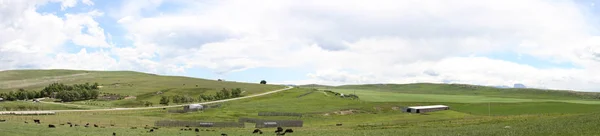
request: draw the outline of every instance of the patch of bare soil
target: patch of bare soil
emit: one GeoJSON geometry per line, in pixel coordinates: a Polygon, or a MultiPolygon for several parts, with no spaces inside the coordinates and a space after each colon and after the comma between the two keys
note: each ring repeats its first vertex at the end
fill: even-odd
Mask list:
{"type": "Polygon", "coordinates": [[[123,99],[136,99],[136,96],[128,96],[123,99]]]}
{"type": "Polygon", "coordinates": [[[398,107],[393,107],[390,109],[395,110],[400,110],[402,108],[398,107]]]}
{"type": "Polygon", "coordinates": [[[340,115],[347,115],[352,114],[358,112],[358,110],[355,110],[351,109],[349,110],[337,111],[333,113],[340,115]]]}

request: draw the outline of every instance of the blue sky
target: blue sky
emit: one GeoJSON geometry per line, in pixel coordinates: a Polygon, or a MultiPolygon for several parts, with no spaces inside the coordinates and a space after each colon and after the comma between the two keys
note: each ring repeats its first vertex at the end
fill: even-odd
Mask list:
{"type": "Polygon", "coordinates": [[[332,85],[378,83],[450,82],[498,86],[522,83],[530,87],[599,91],[595,84],[600,82],[600,72],[595,72],[600,65],[596,54],[600,52],[598,26],[600,22],[597,17],[600,10],[593,1],[462,1],[451,2],[436,0],[426,2],[410,1],[377,0],[368,2],[332,0],[311,2],[262,0],[258,1],[222,0],[201,0],[150,1],[142,0],[118,1],[78,0],[75,5],[66,1],[41,1],[12,1],[5,3],[11,8],[0,10],[0,30],[0,58],[0,70],[15,69],[53,69],[128,70],[168,75],[178,75],[212,79],[223,78],[227,80],[243,82],[257,82],[264,79],[272,83],[291,84],[327,84],[332,85]]]}

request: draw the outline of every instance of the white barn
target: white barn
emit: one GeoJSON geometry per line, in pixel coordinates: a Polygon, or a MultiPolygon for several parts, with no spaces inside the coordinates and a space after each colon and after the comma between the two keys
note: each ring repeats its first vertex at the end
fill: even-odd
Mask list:
{"type": "Polygon", "coordinates": [[[432,105],[428,106],[416,106],[408,107],[402,110],[405,112],[414,113],[420,113],[431,112],[445,110],[449,110],[450,108],[448,106],[444,105],[432,105]]]}
{"type": "Polygon", "coordinates": [[[195,111],[204,109],[204,106],[199,104],[191,104],[184,107],[185,112],[186,111],[195,111]]]}

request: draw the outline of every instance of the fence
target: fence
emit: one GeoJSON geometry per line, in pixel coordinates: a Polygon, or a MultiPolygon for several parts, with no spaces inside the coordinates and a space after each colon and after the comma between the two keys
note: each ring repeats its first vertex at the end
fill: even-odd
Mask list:
{"type": "Polygon", "coordinates": [[[316,91],[317,90],[314,90],[310,91],[304,94],[297,96],[297,98],[301,98],[302,97],[310,94],[316,91]]]}
{"type": "Polygon", "coordinates": [[[192,127],[238,127],[242,128],[244,127],[244,123],[236,122],[212,122],[192,121],[183,121],[165,120],[155,121],[155,126],[166,127],[183,127],[187,126],[192,127]]]}
{"type": "Polygon", "coordinates": [[[256,124],[255,127],[258,128],[279,127],[302,127],[303,125],[303,121],[301,120],[256,120],[256,124]]]}
{"type": "Polygon", "coordinates": [[[260,112],[259,111],[258,116],[295,116],[302,117],[302,114],[300,113],[293,113],[277,112],[260,112]]]}

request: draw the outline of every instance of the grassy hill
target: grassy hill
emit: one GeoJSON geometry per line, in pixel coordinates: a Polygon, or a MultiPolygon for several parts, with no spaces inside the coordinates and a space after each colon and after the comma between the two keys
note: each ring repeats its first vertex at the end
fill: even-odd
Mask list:
{"type": "MultiPolygon", "coordinates": [[[[336,87],[327,86],[323,89],[333,89],[356,90],[367,90],[371,91],[384,92],[408,94],[425,94],[448,95],[459,95],[480,96],[491,97],[510,98],[533,99],[549,99],[572,100],[576,99],[579,100],[583,99],[600,100],[600,93],[594,92],[583,92],[563,90],[549,90],[543,89],[521,88],[499,88],[484,86],[457,84],[444,84],[422,83],[417,83],[413,84],[376,84],[352,85],[334,86],[336,87]]],[[[325,86],[318,86],[314,88],[322,88],[325,86]]],[[[313,88],[310,86],[304,86],[308,88],[313,88]]]]}
{"type": "Polygon", "coordinates": [[[166,95],[166,96],[179,94],[180,95],[188,95],[195,98],[201,94],[211,94],[223,88],[241,88],[243,91],[242,95],[250,95],[274,90],[284,88],[284,86],[276,85],[263,85],[259,84],[211,80],[196,78],[176,76],[166,76],[130,71],[93,71],[71,70],[10,70],[6,71],[0,71],[0,92],[4,92],[13,91],[22,88],[29,90],[39,90],[51,83],[80,84],[88,82],[91,83],[97,82],[101,85],[100,92],[105,93],[117,94],[125,96],[136,96],[136,99],[121,100],[116,102],[101,102],[106,105],[117,106],[124,106],[129,107],[142,105],[141,101],[149,101],[157,104],[160,96],[166,95]]]}
{"type": "MultiPolygon", "coordinates": [[[[133,111],[72,112],[60,114],[56,116],[41,116],[37,117],[21,116],[0,116],[0,117],[9,121],[0,124],[0,129],[8,135],[37,135],[41,134],[66,136],[75,135],[109,135],[113,132],[124,135],[217,135],[224,133],[231,135],[250,135],[253,129],[249,123],[246,128],[201,128],[205,129],[216,129],[216,131],[195,133],[188,131],[181,131],[177,128],[162,128],[154,133],[148,133],[143,129],[128,129],[134,126],[140,128],[146,125],[152,126],[155,120],[165,120],[232,121],[236,121],[240,118],[250,118],[284,120],[303,120],[305,124],[303,128],[293,128],[295,132],[287,135],[327,136],[348,135],[378,135],[389,136],[401,134],[412,135],[592,135],[600,132],[597,128],[600,115],[598,105],[546,102],[527,102],[504,104],[492,103],[492,115],[488,116],[488,104],[454,103],[393,102],[376,102],[360,100],[345,99],[328,94],[323,91],[316,91],[304,88],[294,89],[264,96],[223,103],[221,107],[209,109],[200,112],[182,113],[169,113],[161,109],[133,111]],[[413,105],[427,105],[430,104],[444,104],[452,106],[452,110],[420,114],[402,113],[397,107],[413,105]],[[43,125],[24,124],[22,121],[40,117],[45,124],[59,124],[68,121],[72,122],[97,124],[108,127],[104,129],[61,126],[55,129],[50,129],[43,125]],[[303,117],[289,117],[257,116],[258,112],[289,112],[302,113],[303,117]],[[344,126],[334,126],[341,122],[344,126]],[[116,126],[109,126],[112,122],[116,126]]],[[[274,128],[265,128],[261,129],[271,135],[274,128]]]]}

